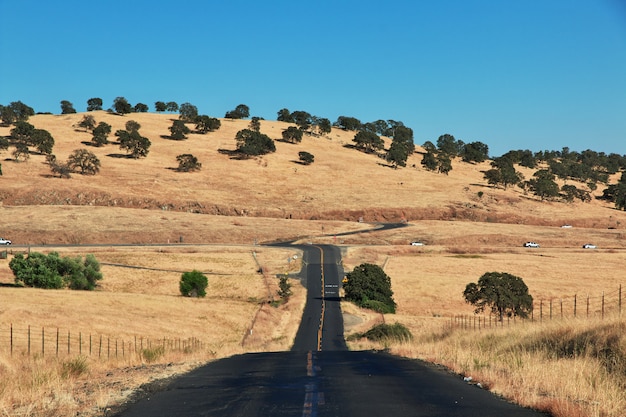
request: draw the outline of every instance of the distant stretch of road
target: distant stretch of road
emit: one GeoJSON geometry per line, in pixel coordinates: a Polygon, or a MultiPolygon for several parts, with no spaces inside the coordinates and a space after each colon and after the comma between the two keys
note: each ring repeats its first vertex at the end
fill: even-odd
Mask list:
{"type": "Polygon", "coordinates": [[[175,379],[157,389],[147,387],[141,396],[115,415],[121,417],[185,416],[246,417],[258,416],[349,417],[377,416],[386,417],[536,417],[546,415],[511,404],[474,385],[470,385],[457,375],[420,361],[399,358],[385,353],[366,351],[354,352],[347,349],[343,335],[343,322],[339,302],[340,281],[343,276],[339,247],[327,245],[299,245],[304,252],[301,278],[307,287],[308,295],[301,324],[290,352],[244,354],[213,362],[175,379]]]}

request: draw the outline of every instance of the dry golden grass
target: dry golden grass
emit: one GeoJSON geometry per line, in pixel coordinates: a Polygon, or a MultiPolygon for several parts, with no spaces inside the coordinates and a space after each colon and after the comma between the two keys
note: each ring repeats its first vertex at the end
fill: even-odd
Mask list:
{"type": "MultiPolygon", "coordinates": [[[[95,120],[111,124],[114,132],[131,119],[141,123],[140,132],[153,142],[147,159],[125,159],[115,143],[97,149],[88,145],[92,135],[75,127],[84,115],[37,115],[28,122],[51,132],[55,140],[54,154],[62,161],[76,148],[88,148],[102,160],[101,172],[93,177],[75,174],[69,180],[52,177],[43,155],[32,155],[27,162],[13,162],[5,151],[0,180],[0,236],[12,239],[15,245],[151,243],[149,247],[96,246],[81,248],[30,248],[34,250],[58,250],[63,255],[94,253],[103,264],[104,279],[97,291],[89,293],[0,287],[0,325],[44,327],[127,337],[199,337],[204,348],[183,352],[169,352],[150,364],[141,355],[105,361],[87,357],[86,371],[68,375],[65,371],[75,358],[8,355],[0,338],[0,382],[0,395],[0,415],[61,416],[73,414],[94,415],[127,397],[140,383],[178,373],[209,360],[242,352],[288,349],[296,332],[306,293],[295,281],[292,300],[276,309],[263,302],[278,289],[275,274],[298,270],[299,264],[285,262],[294,251],[256,246],[255,242],[298,239],[302,242],[343,244],[346,270],[365,261],[381,265],[390,276],[398,305],[397,315],[384,317],[344,305],[347,333],[361,332],[382,321],[404,323],[418,337],[411,345],[390,346],[394,352],[446,364],[458,372],[469,371],[493,389],[519,401],[544,402],[559,416],[623,415],[624,400],[616,392],[611,378],[597,373],[597,363],[532,358],[528,351],[509,355],[503,344],[493,352],[477,349],[476,343],[488,344],[491,337],[506,340],[527,339],[549,327],[517,327],[481,338],[459,331],[445,333],[448,316],[473,310],[461,300],[464,286],[489,271],[507,272],[522,276],[536,300],[567,300],[578,294],[581,315],[586,295],[595,301],[619,287],[625,258],[624,229],[626,214],[596,199],[589,203],[540,202],[516,189],[503,190],[487,187],[481,173],[490,165],[455,162],[449,176],[424,171],[419,152],[409,158],[407,168],[391,169],[381,158],[349,149],[354,133],[335,129],[325,137],[306,137],[297,145],[276,141],[277,153],[247,160],[233,160],[219,150],[234,150],[236,133],[249,122],[223,120],[221,130],[182,141],[165,140],[173,115],[137,114],[121,116],[94,111],[95,120]],[[195,268],[208,274],[209,286],[206,299],[184,299],[177,294],[181,271],[195,268]],[[372,228],[368,222],[408,220],[407,228],[335,237],[337,233],[372,228]],[[193,153],[204,166],[198,173],[175,172],[177,154],[193,153]],[[566,386],[549,373],[563,374],[563,369],[575,370],[578,377],[598,384],[582,393],[585,384],[574,378],[566,386]],[[299,150],[313,153],[316,161],[308,167],[297,163],[299,150]],[[539,251],[521,248],[523,241],[539,241],[539,251]],[[582,243],[597,243],[598,251],[580,250],[582,243]],[[407,246],[414,239],[428,243],[423,247],[407,246]],[[110,264],[123,264],[142,268],[126,268],[110,264]]],[[[262,120],[261,131],[278,140],[287,124],[262,120]]],[[[6,260],[0,260],[0,284],[14,281],[6,260]]],[[[381,347],[361,339],[351,344],[354,349],[381,347]]],[[[566,323],[584,332],[591,321],[566,323]]],[[[0,126],[0,135],[8,135],[10,128],[0,126]]],[[[593,304],[592,316],[598,316],[597,304],[593,304]]],[[[526,178],[533,173],[523,168],[526,178]]]]}

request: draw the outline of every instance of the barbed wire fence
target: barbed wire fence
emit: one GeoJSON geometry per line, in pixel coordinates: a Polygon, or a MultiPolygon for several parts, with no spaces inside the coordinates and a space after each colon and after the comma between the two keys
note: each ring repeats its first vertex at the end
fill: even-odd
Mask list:
{"type": "Polygon", "coordinates": [[[139,336],[124,339],[100,334],[73,332],[69,329],[26,326],[22,327],[11,325],[0,325],[0,353],[9,356],[24,355],[28,356],[35,355],[60,357],[65,356],[79,355],[103,359],[126,358],[134,356],[149,359],[152,350],[158,349],[164,352],[189,352],[198,350],[204,347],[203,343],[196,337],[184,338],[171,338],[153,339],[139,336]]]}
{"type": "Polygon", "coordinates": [[[470,315],[466,314],[460,315],[455,315],[450,318],[450,326],[455,328],[474,329],[479,330],[485,328],[505,327],[520,322],[541,322],[571,318],[588,319],[602,319],[609,317],[622,316],[623,296],[622,284],[618,289],[607,292],[603,291],[600,295],[593,296],[589,294],[582,296],[575,294],[569,297],[557,297],[546,299],[541,299],[533,301],[533,309],[529,318],[523,319],[513,316],[506,316],[501,320],[495,315],[470,315]]]}

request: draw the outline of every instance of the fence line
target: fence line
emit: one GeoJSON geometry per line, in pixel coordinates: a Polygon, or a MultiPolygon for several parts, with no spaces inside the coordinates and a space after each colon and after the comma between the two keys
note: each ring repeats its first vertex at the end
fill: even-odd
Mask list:
{"type": "MultiPolygon", "coordinates": [[[[533,302],[533,309],[529,319],[532,322],[570,318],[598,318],[603,319],[609,315],[622,315],[622,285],[616,290],[605,292],[598,296],[588,295],[581,297],[576,294],[570,297],[551,298],[546,300],[542,299],[533,302]]],[[[453,327],[469,329],[478,329],[496,327],[505,327],[523,319],[505,316],[502,320],[493,315],[486,316],[470,315],[456,315],[450,318],[450,325],[453,327]]]]}
{"type": "Polygon", "coordinates": [[[153,339],[139,336],[129,339],[113,338],[106,335],[77,332],[73,332],[69,329],[53,328],[34,328],[30,325],[20,328],[10,324],[8,328],[0,325],[0,353],[8,353],[11,357],[15,354],[50,356],[64,356],[79,355],[109,359],[130,357],[132,355],[148,356],[147,350],[158,348],[168,352],[181,351],[185,352],[202,349],[204,344],[197,338],[193,337],[184,339],[178,338],[173,339],[169,338],[153,339]]]}

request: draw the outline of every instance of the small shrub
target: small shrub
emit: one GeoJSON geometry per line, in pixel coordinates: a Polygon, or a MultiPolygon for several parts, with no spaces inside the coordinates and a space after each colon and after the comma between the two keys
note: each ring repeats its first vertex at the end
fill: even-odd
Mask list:
{"type": "Polygon", "coordinates": [[[141,351],[141,355],[144,360],[148,363],[152,363],[155,362],[161,357],[165,354],[165,350],[164,346],[158,346],[156,347],[150,348],[146,348],[141,351]]]}
{"type": "Polygon", "coordinates": [[[79,356],[73,359],[62,363],[61,366],[61,374],[63,378],[76,377],[87,373],[88,369],[87,359],[83,356],[79,356]]]}
{"type": "Polygon", "coordinates": [[[381,324],[376,326],[361,335],[369,340],[382,342],[391,341],[403,342],[412,340],[413,337],[409,329],[399,322],[394,324],[381,324]]]}
{"type": "Polygon", "coordinates": [[[288,280],[288,276],[286,274],[282,276],[281,275],[279,282],[279,287],[278,294],[284,302],[287,302],[293,293],[291,289],[291,285],[288,280]]]}

